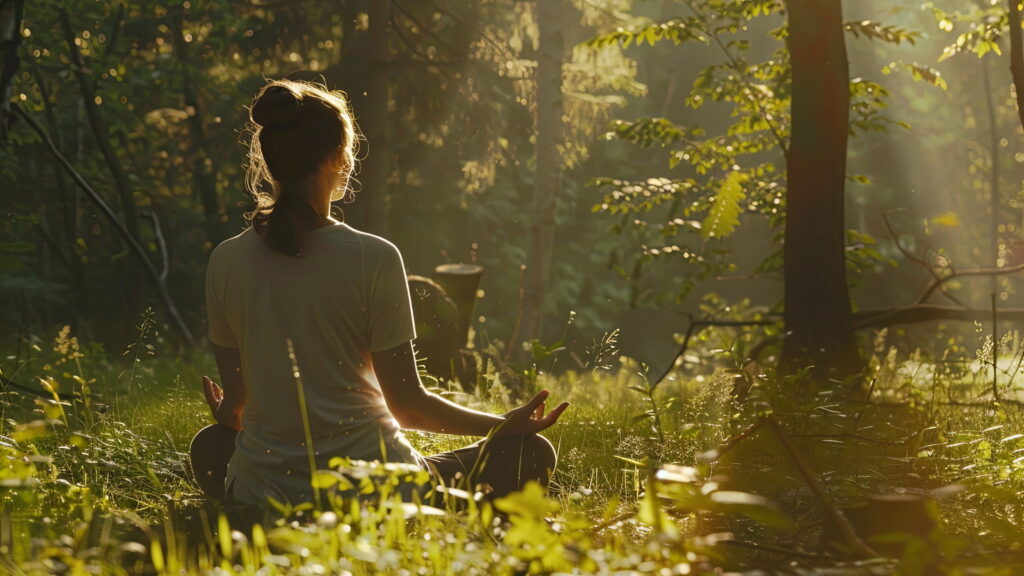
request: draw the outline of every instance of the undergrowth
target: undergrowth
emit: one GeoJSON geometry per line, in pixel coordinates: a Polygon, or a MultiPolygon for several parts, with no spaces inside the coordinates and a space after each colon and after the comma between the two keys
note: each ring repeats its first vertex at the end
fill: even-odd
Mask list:
{"type": "MultiPolygon", "coordinates": [[[[201,375],[215,372],[209,358],[163,355],[146,341],[146,325],[138,342],[120,359],[80,343],[66,330],[6,359],[0,422],[0,571],[7,573],[341,574],[716,573],[724,570],[856,574],[1013,574],[1024,562],[1021,495],[1024,490],[1024,413],[1017,398],[1015,363],[1022,352],[1016,336],[1003,340],[994,390],[991,381],[992,347],[952,349],[938,361],[900,353],[877,338],[868,376],[857,381],[812,383],[805,377],[777,377],[755,365],[726,358],[725,369],[688,376],[683,369],[659,384],[651,381],[646,366],[604,350],[582,369],[551,375],[540,362],[519,374],[485,358],[474,391],[432,380],[437,391],[474,407],[501,413],[541,386],[573,406],[546,434],[558,449],[559,465],[548,494],[535,487],[491,503],[469,493],[440,509],[399,501],[393,486],[400,482],[426,482],[425,476],[403,467],[337,462],[363,493],[359,499],[335,498],[321,509],[293,509],[290,516],[254,526],[240,521],[202,498],[186,474],[188,441],[210,419],[199,385],[201,375]],[[882,495],[920,503],[926,527],[871,532],[859,523],[859,511],[882,495]],[[850,522],[854,537],[835,524],[836,513],[850,522]]],[[[410,432],[409,438],[424,454],[456,448],[475,439],[410,432]]]]}

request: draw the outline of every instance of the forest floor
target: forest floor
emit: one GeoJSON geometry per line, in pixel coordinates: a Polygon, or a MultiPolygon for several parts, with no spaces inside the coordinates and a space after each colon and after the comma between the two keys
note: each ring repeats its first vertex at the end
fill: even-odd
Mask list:
{"type": "MultiPolygon", "coordinates": [[[[393,482],[424,480],[406,469],[341,463],[351,477],[362,478],[363,499],[336,501],[329,510],[289,509],[285,520],[250,529],[202,498],[187,476],[187,446],[192,435],[211,420],[201,392],[200,375],[213,373],[212,361],[163,357],[141,342],[119,358],[63,335],[53,345],[39,343],[6,358],[0,421],[0,572],[15,574],[493,574],[612,573],[689,574],[717,573],[866,574],[1020,574],[1024,566],[1024,411],[1010,396],[1016,376],[1008,359],[993,399],[984,364],[898,361],[894,353],[872,360],[872,374],[856,399],[842,383],[808,390],[794,381],[701,367],[652,390],[639,366],[625,358],[598,370],[529,377],[510,390],[508,375],[485,369],[473,394],[446,386],[437,390],[473,407],[502,412],[533,389],[550,388],[552,400],[573,403],[558,424],[545,433],[558,449],[560,463],[548,495],[534,487],[489,505],[472,502],[460,512],[403,505],[391,496],[393,482]]],[[[424,454],[455,448],[474,439],[410,432],[409,438],[424,454]]]]}

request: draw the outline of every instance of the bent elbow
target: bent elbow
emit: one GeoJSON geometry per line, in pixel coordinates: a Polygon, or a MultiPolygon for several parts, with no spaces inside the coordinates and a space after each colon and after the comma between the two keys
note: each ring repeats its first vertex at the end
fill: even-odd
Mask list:
{"type": "Polygon", "coordinates": [[[427,413],[424,409],[426,399],[431,395],[425,390],[420,387],[420,393],[410,398],[404,398],[400,401],[388,403],[388,408],[392,416],[402,429],[422,429],[426,423],[426,419],[427,413]]]}

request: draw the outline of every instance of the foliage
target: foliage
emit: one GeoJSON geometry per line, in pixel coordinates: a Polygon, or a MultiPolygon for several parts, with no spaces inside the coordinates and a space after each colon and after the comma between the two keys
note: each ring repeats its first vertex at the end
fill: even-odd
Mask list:
{"type": "MultiPolygon", "coordinates": [[[[675,570],[690,573],[753,569],[770,561],[771,551],[788,540],[802,555],[794,568],[805,573],[826,569],[848,574],[858,564],[819,554],[818,532],[805,525],[824,512],[775,440],[764,430],[751,434],[749,425],[768,415],[778,420],[836,506],[850,506],[870,492],[893,490],[931,495],[939,526],[927,535],[893,534],[870,541],[905,545],[903,555],[874,561],[881,569],[911,574],[935,568],[999,574],[1006,551],[1023,544],[1016,526],[1024,469],[1017,456],[1024,419],[1018,405],[987,400],[989,362],[968,363],[972,349],[950,348],[942,359],[931,362],[917,354],[903,358],[882,333],[876,339],[866,402],[849,402],[844,382],[810,395],[794,394],[793,384],[765,374],[752,374],[752,387],[737,395],[733,377],[726,371],[703,383],[667,381],[655,391],[640,364],[621,357],[615,367],[602,360],[615,350],[613,336],[595,343],[592,368],[556,377],[540,374],[538,383],[575,406],[549,434],[560,450],[560,465],[550,495],[535,486],[489,504],[468,493],[458,509],[396,501],[397,487],[424,482],[422,470],[336,459],[334,473],[319,475],[321,488],[332,491],[326,508],[280,507],[282,518],[253,526],[233,513],[202,503],[184,472],[184,441],[209,418],[199,392],[181,387],[210,366],[182,364],[159,354],[141,357],[140,373],[160,375],[135,384],[117,373],[116,360],[62,332],[51,345],[37,347],[30,362],[4,380],[27,382],[33,373],[42,374],[42,399],[9,387],[5,393],[0,502],[14,525],[3,569],[34,573],[81,570],[171,573],[306,573],[317,570],[394,574],[421,568],[433,573],[529,573],[675,570]],[[64,400],[87,371],[97,382],[91,407],[79,395],[64,400]],[[726,528],[734,537],[711,536],[726,528]],[[753,551],[736,545],[755,541],[753,551]]],[[[1016,334],[1003,340],[998,364],[1003,395],[1015,391],[1021,339],[1016,334]]],[[[440,450],[458,445],[460,438],[410,436],[419,446],[440,450]]],[[[503,409],[476,398],[486,410],[503,409]]]]}
{"type": "MultiPolygon", "coordinates": [[[[374,158],[386,157],[386,180],[357,203],[339,207],[358,228],[373,197],[386,197],[390,209],[383,232],[401,247],[414,271],[425,272],[442,262],[475,261],[487,266],[490,297],[479,305],[494,337],[508,338],[515,321],[516,281],[526,246],[529,219],[513,217],[528,201],[533,169],[533,74],[538,53],[534,8],[524,2],[392,2],[391,19],[370,31],[365,6],[317,1],[307,5],[216,2],[155,5],[146,2],[102,3],[81,1],[32,3],[25,12],[21,69],[13,84],[18,104],[48,130],[73,166],[125,219],[131,207],[140,211],[139,238],[157,267],[164,263],[170,291],[193,327],[203,323],[201,286],[208,251],[220,240],[240,231],[248,204],[242,184],[244,106],[266,77],[291,76],[320,80],[349,92],[360,119],[367,119],[376,100],[362,98],[368,69],[384,66],[390,84],[385,127],[369,127],[386,142],[368,143],[374,158]],[[118,199],[113,170],[94,142],[102,136],[86,118],[83,99],[91,100],[130,184],[130,207],[118,199]],[[81,54],[89,93],[77,82],[70,45],[81,54]],[[371,36],[386,34],[388,54],[370,55],[371,36]],[[66,10],[72,30],[65,37],[59,11],[66,10]],[[204,185],[213,188],[212,200],[202,195],[204,185]]],[[[110,223],[102,219],[26,126],[16,123],[3,145],[0,178],[6,191],[4,207],[15,215],[0,227],[0,289],[7,299],[25,299],[25,306],[0,309],[6,322],[27,327],[48,323],[52,317],[79,318],[120,348],[131,339],[130,323],[112,321],[133,318],[149,304],[152,294],[140,293],[128,253],[110,223]],[[96,286],[124,286],[126,295],[96,286]]],[[[593,144],[613,111],[646,93],[636,78],[637,65],[618,46],[580,47],[566,51],[563,67],[563,99],[567,128],[559,148],[565,165],[587,177],[593,144]]],[[[630,3],[622,0],[568,3],[571,44],[607,27],[631,22],[630,3]]],[[[551,310],[564,310],[583,287],[569,275],[559,274],[548,299],[551,310]]],[[[568,250],[556,259],[555,268],[580,265],[600,272],[604,260],[568,250]]],[[[575,188],[567,183],[558,222],[572,225],[575,188]]],[[[602,310],[589,308],[580,319],[591,330],[599,327],[602,310]]],[[[579,227],[597,244],[605,240],[600,225],[579,227]]]]}
{"type": "MultiPolygon", "coordinates": [[[[719,2],[679,2],[681,16],[596,36],[591,44],[655,45],[669,39],[673,44],[703,46],[718,57],[695,75],[685,102],[692,109],[713,111],[717,103],[729,104],[729,119],[719,130],[708,130],[701,122],[682,124],[664,117],[615,121],[607,137],[627,141],[645,148],[655,146],[667,149],[669,174],[643,179],[596,178],[591,183],[607,191],[594,210],[618,217],[611,232],[635,237],[639,249],[631,263],[618,265],[621,275],[638,285],[651,261],[658,259],[666,266],[685,263],[684,272],[673,276],[674,294],[668,292],[665,280],[657,275],[660,286],[648,291],[634,286],[632,294],[653,293],[656,303],[671,297],[681,301],[702,281],[734,268],[726,241],[741,223],[759,217],[768,221],[779,244],[784,213],[785,173],[779,168],[785,159],[789,125],[789,62],[784,43],[786,27],[779,17],[780,3],[719,2]],[[752,43],[763,45],[753,53],[772,55],[762,62],[749,60],[752,43]]],[[[891,95],[885,87],[862,76],[850,80],[851,111],[850,134],[854,136],[888,132],[893,125],[909,130],[909,123],[891,118],[888,109],[891,95]]],[[[851,38],[864,38],[895,46],[916,45],[922,33],[902,25],[860,19],[844,24],[851,38]]],[[[852,232],[848,263],[854,273],[877,268],[886,258],[866,247],[875,242],[866,230],[852,232]]],[[[915,79],[946,90],[948,86],[941,73],[925,63],[894,61],[880,70],[886,75],[903,69],[915,79]]],[[[773,252],[755,270],[759,274],[778,272],[782,256],[773,252]]],[[[867,184],[872,181],[867,176],[852,176],[867,184]]],[[[640,304],[634,296],[630,305],[640,304]]]]}

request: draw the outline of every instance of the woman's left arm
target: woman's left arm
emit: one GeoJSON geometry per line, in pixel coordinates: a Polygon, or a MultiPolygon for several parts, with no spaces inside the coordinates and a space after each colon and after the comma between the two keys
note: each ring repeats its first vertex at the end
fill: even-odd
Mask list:
{"type": "Polygon", "coordinates": [[[238,349],[212,345],[217,363],[221,381],[223,388],[207,377],[203,376],[204,391],[206,399],[217,422],[234,430],[242,430],[241,419],[247,397],[247,387],[242,374],[240,353],[238,349]]]}

